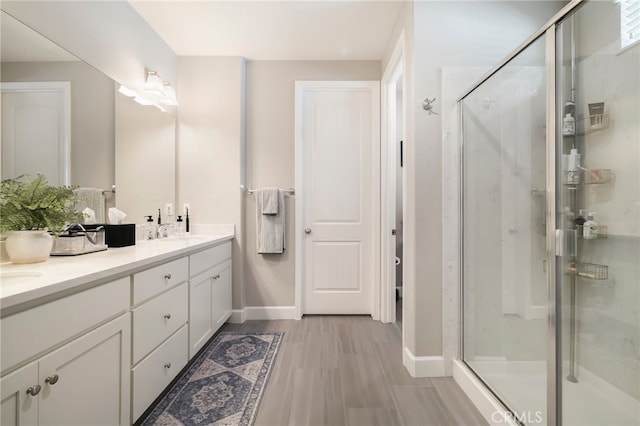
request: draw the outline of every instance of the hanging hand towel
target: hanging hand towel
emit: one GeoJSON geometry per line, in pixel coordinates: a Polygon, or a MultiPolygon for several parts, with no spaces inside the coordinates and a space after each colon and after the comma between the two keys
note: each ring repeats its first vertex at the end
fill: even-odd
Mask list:
{"type": "Polygon", "coordinates": [[[75,205],[75,209],[78,211],[82,211],[87,207],[91,209],[95,212],[95,220],[97,224],[105,224],[105,199],[102,189],[90,188],[78,188],[73,191],[79,197],[75,205]]]}
{"type": "Polygon", "coordinates": [[[277,189],[277,214],[263,214],[262,192],[272,190],[270,189],[258,189],[256,192],[256,229],[257,253],[262,254],[275,253],[279,254],[283,253],[285,246],[285,229],[286,225],[285,216],[284,192],[277,189]]]}
{"type": "Polygon", "coordinates": [[[279,192],[280,192],[278,188],[263,188],[263,189],[256,191],[256,202],[262,205],[262,215],[274,215],[278,214],[279,192]]]}

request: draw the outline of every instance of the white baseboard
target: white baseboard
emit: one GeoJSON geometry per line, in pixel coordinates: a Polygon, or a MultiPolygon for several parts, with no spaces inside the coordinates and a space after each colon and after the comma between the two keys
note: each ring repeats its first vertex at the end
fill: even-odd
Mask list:
{"type": "Polygon", "coordinates": [[[460,360],[453,360],[453,375],[454,379],[480,412],[487,422],[491,425],[496,425],[517,426],[517,424],[507,413],[505,408],[460,360]]]}
{"type": "Polygon", "coordinates": [[[241,324],[248,320],[281,320],[296,319],[296,311],[295,306],[275,306],[253,307],[248,306],[241,310],[233,310],[231,317],[229,320],[230,323],[241,324]]]}
{"type": "Polygon", "coordinates": [[[444,377],[445,375],[444,357],[440,356],[414,356],[406,346],[403,351],[403,363],[413,378],[414,377],[444,377]]]}

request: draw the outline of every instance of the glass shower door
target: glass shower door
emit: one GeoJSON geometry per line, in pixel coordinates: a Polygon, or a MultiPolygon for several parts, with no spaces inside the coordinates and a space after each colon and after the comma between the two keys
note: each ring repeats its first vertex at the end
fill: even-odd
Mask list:
{"type": "Polygon", "coordinates": [[[545,40],[543,35],[462,100],[463,170],[463,360],[494,393],[525,423],[542,424],[546,423],[547,385],[547,332],[546,197],[546,93],[545,40]]]}
{"type": "Polygon", "coordinates": [[[562,358],[560,379],[562,388],[562,425],[640,425],[640,43],[622,50],[621,37],[621,19],[640,19],[640,3],[634,9],[624,10],[626,3],[605,2],[588,2],[560,24],[557,29],[559,60],[558,144],[557,157],[560,174],[557,184],[558,225],[565,233],[565,247],[559,284],[562,291],[562,358]]]}

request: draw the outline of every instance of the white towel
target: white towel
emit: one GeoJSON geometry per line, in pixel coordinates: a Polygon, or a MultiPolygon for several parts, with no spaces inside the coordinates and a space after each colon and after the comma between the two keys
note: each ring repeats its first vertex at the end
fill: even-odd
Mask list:
{"type": "Polygon", "coordinates": [[[102,189],[90,188],[78,188],[74,191],[78,197],[75,207],[76,211],[81,211],[88,207],[94,211],[96,223],[101,224],[105,224],[105,199],[102,189]]]}
{"type": "Polygon", "coordinates": [[[275,253],[282,254],[285,248],[285,228],[286,226],[285,215],[284,192],[280,190],[277,191],[277,214],[263,214],[263,205],[261,196],[261,192],[266,190],[256,190],[256,219],[256,232],[257,250],[258,254],[275,253]]]}
{"type": "Polygon", "coordinates": [[[274,215],[278,214],[279,194],[279,188],[264,188],[256,191],[256,202],[262,204],[262,215],[274,215]]]}

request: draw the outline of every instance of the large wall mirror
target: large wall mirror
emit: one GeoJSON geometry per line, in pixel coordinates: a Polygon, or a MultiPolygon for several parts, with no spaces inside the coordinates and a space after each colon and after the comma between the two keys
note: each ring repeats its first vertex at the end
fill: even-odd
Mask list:
{"type": "Polygon", "coordinates": [[[175,201],[175,117],[152,106],[143,106],[118,92],[118,83],[6,13],[1,11],[0,79],[2,90],[2,111],[1,168],[2,180],[25,174],[43,173],[53,185],[73,185],[104,190],[106,207],[115,206],[128,214],[126,223],[142,223],[144,214],[157,214],[157,209],[175,201]],[[115,186],[115,194],[110,191],[115,186]]]}

